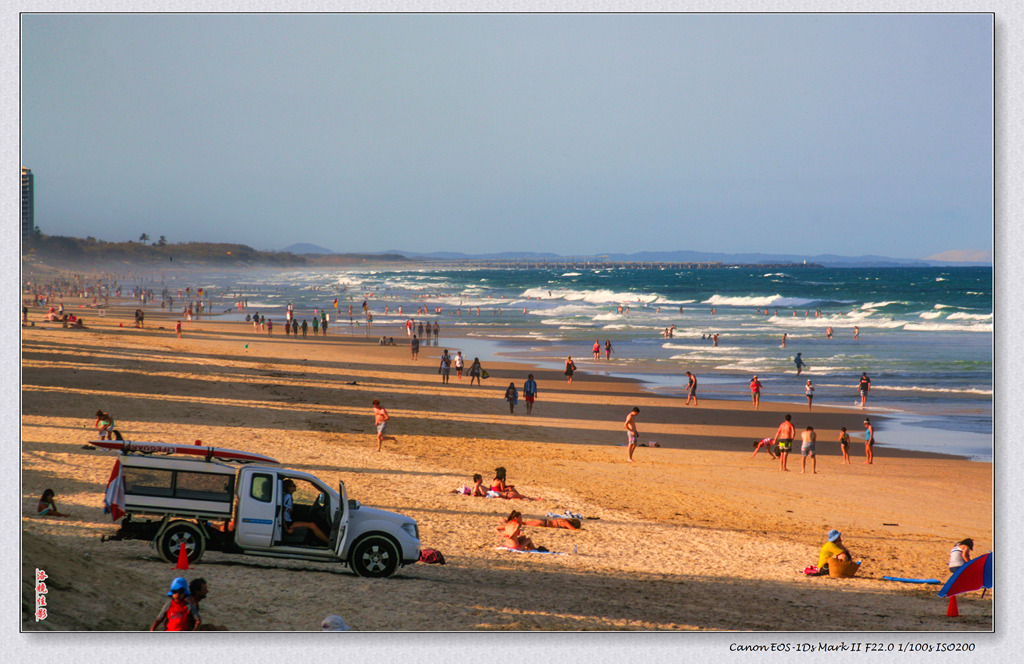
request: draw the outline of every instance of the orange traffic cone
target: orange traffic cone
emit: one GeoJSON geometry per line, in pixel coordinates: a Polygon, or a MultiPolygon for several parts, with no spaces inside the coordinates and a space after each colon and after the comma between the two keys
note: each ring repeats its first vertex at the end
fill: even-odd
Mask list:
{"type": "Polygon", "coordinates": [[[179,547],[178,561],[174,569],[181,570],[189,570],[187,547],[183,541],[179,547]]]}
{"type": "Polygon", "coordinates": [[[956,597],[955,595],[949,597],[949,602],[947,610],[947,617],[959,617],[959,615],[956,597]]]}

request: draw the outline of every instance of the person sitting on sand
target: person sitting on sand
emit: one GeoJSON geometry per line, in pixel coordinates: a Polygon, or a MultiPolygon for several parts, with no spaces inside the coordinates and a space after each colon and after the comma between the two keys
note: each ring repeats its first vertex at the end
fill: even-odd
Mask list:
{"type": "Polygon", "coordinates": [[[508,548],[525,551],[537,550],[540,551],[548,551],[545,548],[536,546],[532,539],[521,533],[521,527],[524,525],[518,512],[513,511],[510,515],[510,518],[496,528],[497,532],[502,535],[502,545],[508,548]],[[515,518],[511,517],[515,514],[515,518]]]}
{"type": "Polygon", "coordinates": [[[971,555],[974,544],[972,539],[968,538],[957,543],[950,551],[949,564],[949,568],[950,572],[955,572],[961,567],[971,560],[971,555]]]}
{"type": "MultiPolygon", "coordinates": [[[[505,467],[498,467],[495,471],[495,476],[492,480],[490,490],[496,493],[501,497],[507,499],[522,499],[531,500],[531,499],[521,494],[516,490],[514,485],[507,484],[506,471],[505,467]]],[[[533,500],[541,500],[538,498],[533,500]]]]}
{"type": "Polygon", "coordinates": [[[852,560],[852,555],[842,542],[840,531],[833,529],[828,532],[827,536],[828,540],[820,549],[818,563],[818,575],[828,575],[828,560],[834,556],[841,561],[847,562],[852,560]]]}
{"type": "Polygon", "coordinates": [[[37,510],[37,516],[54,517],[66,517],[71,515],[59,512],[54,500],[55,494],[51,488],[46,488],[39,500],[37,510]]]}
{"type": "Polygon", "coordinates": [[[482,475],[478,474],[473,474],[473,480],[474,484],[470,495],[474,497],[486,497],[488,489],[483,486],[482,475]]]}

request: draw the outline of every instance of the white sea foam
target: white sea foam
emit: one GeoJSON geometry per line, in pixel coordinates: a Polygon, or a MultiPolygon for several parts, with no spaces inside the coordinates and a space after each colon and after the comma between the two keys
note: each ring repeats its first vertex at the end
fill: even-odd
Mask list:
{"type": "Polygon", "coordinates": [[[906,323],[903,328],[908,331],[922,331],[926,332],[941,331],[972,332],[992,332],[993,328],[992,324],[970,324],[966,325],[960,324],[938,323],[906,323]]]}
{"type": "Polygon", "coordinates": [[[867,310],[874,309],[878,309],[886,307],[892,305],[907,305],[910,303],[903,301],[884,301],[882,302],[871,302],[865,303],[861,305],[861,309],[867,310]]]}
{"type": "Polygon", "coordinates": [[[935,319],[941,316],[941,312],[923,312],[919,314],[919,318],[930,319],[935,319]]]}
{"type": "Polygon", "coordinates": [[[947,318],[947,320],[992,320],[994,314],[969,314],[961,312],[950,314],[947,318]]]}
{"type": "Polygon", "coordinates": [[[801,307],[808,306],[818,300],[803,298],[790,298],[784,297],[779,294],[764,296],[724,296],[715,294],[702,303],[717,306],[772,307],[801,307]]]}
{"type": "Polygon", "coordinates": [[[568,272],[561,275],[563,277],[569,277],[582,276],[581,273],[577,272],[568,272]]]}
{"type": "Polygon", "coordinates": [[[530,288],[522,293],[521,297],[535,298],[547,300],[583,301],[595,304],[614,304],[633,305],[653,302],[658,299],[658,294],[618,292],[606,289],[588,290],[530,288]]]}

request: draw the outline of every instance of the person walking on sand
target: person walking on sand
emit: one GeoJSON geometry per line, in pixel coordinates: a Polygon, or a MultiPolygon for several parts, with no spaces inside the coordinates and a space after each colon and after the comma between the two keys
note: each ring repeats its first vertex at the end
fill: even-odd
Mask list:
{"type": "Polygon", "coordinates": [[[750,388],[752,396],[752,400],[755,410],[758,410],[759,406],[759,399],[762,386],[757,375],[754,375],[750,383],[750,388]]]}
{"type": "Polygon", "coordinates": [[[808,426],[805,431],[801,434],[802,438],[801,453],[801,473],[805,473],[805,469],[807,457],[810,456],[812,463],[812,474],[816,474],[816,459],[815,450],[816,434],[812,426],[808,426]]]}
{"type": "Polygon", "coordinates": [[[461,351],[457,351],[456,357],[454,359],[454,363],[456,371],[456,376],[460,381],[463,375],[464,361],[461,351]]]}
{"type": "Polygon", "coordinates": [[[594,360],[600,360],[601,346],[599,340],[595,340],[593,347],[594,360]]]}
{"type": "Polygon", "coordinates": [[[809,413],[812,409],[812,402],[814,394],[814,388],[812,384],[812,381],[808,379],[805,385],[805,395],[807,399],[809,413]]]}
{"type": "Polygon", "coordinates": [[[628,444],[627,451],[627,462],[633,462],[633,453],[638,443],[639,433],[636,424],[636,418],[640,411],[639,407],[634,407],[625,419],[624,427],[627,432],[627,440],[628,444]]]}
{"type": "Polygon", "coordinates": [[[606,361],[610,360],[610,357],[613,349],[610,340],[606,340],[605,345],[605,351],[606,361]]]}
{"type": "Polygon", "coordinates": [[[863,423],[865,427],[865,449],[866,459],[864,464],[873,464],[873,446],[875,442],[874,431],[873,427],[870,422],[869,418],[865,418],[863,423]]]}
{"type": "Polygon", "coordinates": [[[788,472],[787,463],[792,442],[795,436],[795,428],[792,423],[790,414],[786,414],[784,422],[780,424],[773,439],[773,444],[777,444],[779,448],[780,471],[788,472]]]}
{"type": "Polygon", "coordinates": [[[518,402],[518,392],[513,382],[510,382],[504,396],[505,400],[508,402],[510,410],[510,414],[514,414],[514,409],[518,402]]]}
{"type": "Polygon", "coordinates": [[[865,372],[862,372],[859,382],[858,388],[861,396],[861,409],[865,408],[867,398],[870,387],[870,379],[867,377],[865,372]]]}
{"type": "Polygon", "coordinates": [[[573,375],[576,369],[576,366],[572,360],[571,356],[568,356],[566,360],[564,373],[567,377],[568,384],[571,384],[573,379],[573,375]]]}
{"type": "Polygon", "coordinates": [[[446,348],[441,356],[439,370],[442,376],[442,384],[448,384],[449,380],[452,360],[446,348]]]}
{"type": "Polygon", "coordinates": [[[479,358],[475,358],[469,369],[470,385],[472,385],[475,378],[478,387],[481,383],[482,368],[479,359],[479,358]]]}
{"type": "Polygon", "coordinates": [[[537,393],[537,385],[532,372],[524,383],[523,390],[524,398],[528,415],[532,414],[532,409],[537,393]]]}
{"type": "Polygon", "coordinates": [[[847,431],[846,427],[841,427],[841,432],[838,440],[841,446],[842,460],[841,464],[850,464],[849,449],[850,437],[847,431]]]}
{"type": "Polygon", "coordinates": [[[691,398],[693,401],[693,405],[697,407],[698,401],[696,396],[697,386],[697,378],[690,371],[686,371],[686,375],[688,376],[688,383],[686,387],[687,391],[687,399],[685,404],[689,406],[691,398]]]}
{"type": "Polygon", "coordinates": [[[799,351],[794,358],[794,362],[796,367],[798,377],[800,375],[804,367],[806,366],[802,359],[802,355],[799,351]]]}
{"type": "Polygon", "coordinates": [[[413,361],[417,361],[418,357],[420,343],[417,335],[413,335],[410,346],[411,348],[411,356],[413,361]]]}
{"type": "Polygon", "coordinates": [[[181,339],[182,323],[179,319],[176,323],[175,327],[175,331],[178,339],[181,339]]]}
{"type": "Polygon", "coordinates": [[[387,422],[390,420],[389,415],[385,408],[381,405],[379,399],[374,399],[372,403],[377,434],[378,451],[382,451],[382,442],[387,439],[397,442],[395,437],[386,435],[387,422]]]}

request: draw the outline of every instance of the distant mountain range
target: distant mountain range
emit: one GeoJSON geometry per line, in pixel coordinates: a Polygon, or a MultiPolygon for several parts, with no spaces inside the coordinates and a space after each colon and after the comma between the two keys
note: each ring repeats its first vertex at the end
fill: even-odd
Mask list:
{"type": "MultiPolygon", "coordinates": [[[[689,262],[698,263],[717,262],[733,264],[746,264],[813,263],[831,267],[936,267],[959,266],[992,266],[991,252],[955,250],[945,252],[923,259],[896,258],[874,255],[846,256],[830,254],[805,255],[795,254],[739,253],[723,253],[688,251],[621,253],[568,256],[544,252],[507,252],[472,254],[457,252],[412,252],[400,250],[390,250],[386,252],[361,254],[367,256],[402,256],[413,259],[450,261],[455,260],[555,260],[564,259],[625,262],[689,262]]],[[[312,244],[301,243],[292,245],[282,250],[295,254],[335,254],[331,250],[312,244]]]]}

